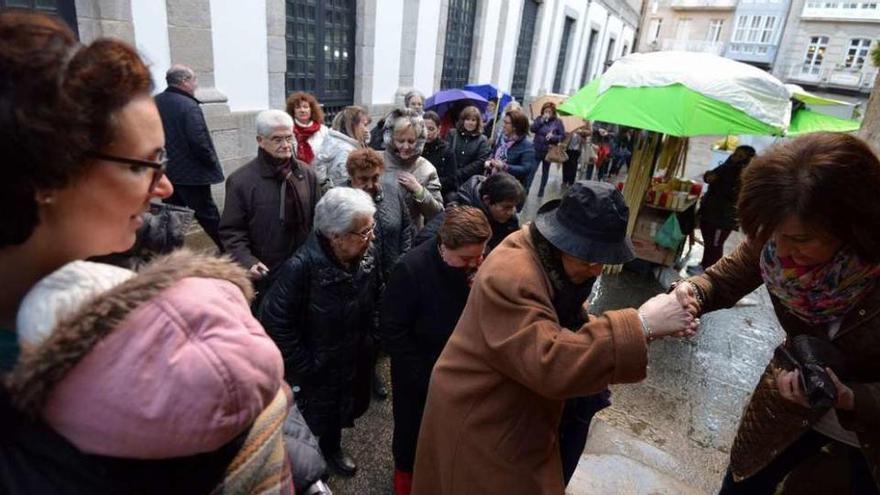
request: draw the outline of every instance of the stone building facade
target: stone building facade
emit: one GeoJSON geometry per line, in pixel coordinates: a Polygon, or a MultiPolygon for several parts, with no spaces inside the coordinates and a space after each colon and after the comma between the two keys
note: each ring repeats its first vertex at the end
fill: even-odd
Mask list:
{"type": "Polygon", "coordinates": [[[732,30],[733,15],[737,5],[737,0],[646,0],[643,6],[642,20],[638,51],[643,52],[662,50],[671,50],[705,52],[723,55],[732,30]]]}
{"type": "Polygon", "coordinates": [[[880,37],[880,3],[871,0],[863,1],[834,1],[792,0],[791,9],[777,60],[772,73],[784,81],[802,85],[809,88],[846,93],[865,98],[871,91],[878,68],[871,64],[869,53],[880,37]]]}
{"type": "MultiPolygon", "coordinates": [[[[0,7],[13,5],[53,11],[67,20],[85,43],[100,37],[116,37],[134,44],[150,64],[158,92],[165,89],[164,73],[173,62],[191,66],[199,78],[199,97],[221,161],[228,174],[256,154],[254,115],[264,108],[283,108],[286,95],[299,89],[315,94],[329,114],[348,104],[365,105],[375,117],[402,103],[402,95],[414,88],[429,96],[438,90],[473,83],[492,83],[523,101],[548,92],[571,93],[605,70],[610,62],[632,51],[639,23],[640,0],[134,0],[0,0],[0,7]]],[[[214,192],[222,204],[222,184],[214,192]]]]}

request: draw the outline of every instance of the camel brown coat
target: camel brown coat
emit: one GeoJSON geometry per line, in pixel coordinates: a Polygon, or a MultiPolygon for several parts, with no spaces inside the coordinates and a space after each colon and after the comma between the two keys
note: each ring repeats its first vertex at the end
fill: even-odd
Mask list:
{"type": "Polygon", "coordinates": [[[551,283],[541,264],[526,227],[508,236],[490,255],[479,271],[463,314],[433,370],[418,443],[412,495],[451,494],[560,494],[564,491],[557,433],[565,398],[595,394],[613,383],[637,382],[646,377],[647,347],[635,309],[612,311],[593,318],[576,333],[561,328],[553,308],[551,283]]]}
{"type": "MultiPolygon", "coordinates": [[[[873,289],[861,302],[844,316],[839,331],[831,341],[846,357],[851,370],[851,379],[840,377],[854,392],[855,411],[836,411],[841,426],[856,433],[873,476],[880,489],[880,286],[873,289]]],[[[824,412],[817,414],[782,397],[775,384],[775,373],[780,366],[772,359],[757,385],[743,414],[731,452],[730,467],[736,481],[750,477],[765,467],[820,419],[824,412]]],[[[732,307],[743,297],[763,284],[759,263],[762,246],[746,240],[732,253],[714,265],[702,275],[688,280],[698,286],[704,297],[701,313],[732,307]]],[[[776,297],[770,296],[777,317],[788,338],[805,333],[828,341],[827,326],[809,326],[789,312],[776,297]]]]}

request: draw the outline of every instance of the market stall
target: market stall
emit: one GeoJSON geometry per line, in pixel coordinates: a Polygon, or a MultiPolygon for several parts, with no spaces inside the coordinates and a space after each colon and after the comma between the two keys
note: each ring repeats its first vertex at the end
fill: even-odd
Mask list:
{"type": "Polygon", "coordinates": [[[679,214],[693,208],[699,197],[702,186],[684,179],[689,137],[705,135],[783,135],[788,126],[791,110],[790,93],[778,79],[754,67],[710,54],[685,52],[634,53],[615,62],[606,73],[583,88],[559,106],[561,112],[590,120],[628,126],[643,130],[637,137],[623,193],[630,210],[628,229],[638,258],[663,265],[672,265],[681,254],[684,238],[681,232],[679,214]]]}

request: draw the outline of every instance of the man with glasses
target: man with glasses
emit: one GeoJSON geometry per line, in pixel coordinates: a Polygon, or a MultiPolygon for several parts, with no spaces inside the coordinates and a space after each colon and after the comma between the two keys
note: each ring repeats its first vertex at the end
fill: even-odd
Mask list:
{"type": "Polygon", "coordinates": [[[224,248],[236,261],[249,270],[250,277],[257,282],[258,290],[267,287],[271,279],[268,275],[291,256],[305,241],[311,229],[315,209],[320,193],[315,172],[293,158],[293,119],[282,110],[265,110],[256,116],[258,154],[255,158],[231,174],[227,180],[225,206],[219,228],[220,236],[224,248]]]}
{"type": "Polygon", "coordinates": [[[169,163],[167,175],[174,187],[174,193],[163,202],[193,209],[197,220],[207,234],[222,251],[222,247],[218,231],[220,214],[211,194],[211,186],[224,180],[223,170],[216,153],[204,116],[194,95],[198,83],[195,73],[189,68],[182,65],[174,65],[166,72],[167,89],[155,97],[164,130],[169,163]]]}

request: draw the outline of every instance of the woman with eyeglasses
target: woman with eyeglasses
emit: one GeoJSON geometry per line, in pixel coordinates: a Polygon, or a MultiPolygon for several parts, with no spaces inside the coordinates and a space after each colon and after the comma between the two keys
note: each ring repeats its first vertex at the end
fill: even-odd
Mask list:
{"type": "Polygon", "coordinates": [[[283,364],[277,348],[250,314],[248,300],[253,292],[244,270],[219,259],[180,251],[110,283],[82,259],[130,249],[151,200],[169,197],[173,188],[164,174],[163,127],[151,94],[151,74],[131,45],[104,38],[82,47],[62,22],[39,14],[0,10],[0,154],[5,177],[0,186],[3,215],[0,225],[0,370],[0,493],[204,493],[235,486],[246,492],[264,482],[280,491],[292,489],[284,454],[279,421],[288,412],[288,391],[282,387],[283,364]],[[65,306],[65,315],[45,310],[35,319],[18,314],[25,298],[35,307],[65,306]],[[33,334],[31,325],[43,325],[46,333],[21,350],[18,334],[33,334]],[[63,270],[68,278],[50,277],[63,270]]]}
{"type": "Polygon", "coordinates": [[[341,448],[341,430],[354,426],[354,420],[364,412],[369,402],[372,355],[369,351],[368,336],[374,333],[376,299],[379,288],[379,268],[372,245],[376,225],[374,215],[376,210],[373,199],[363,190],[338,186],[327,192],[317,204],[314,221],[315,229],[300,250],[281,267],[275,282],[261,302],[260,318],[267,331],[281,350],[285,365],[285,377],[289,384],[300,387],[295,399],[309,427],[319,438],[319,445],[328,463],[342,475],[353,476],[357,468],[354,460],[341,448]]]}

